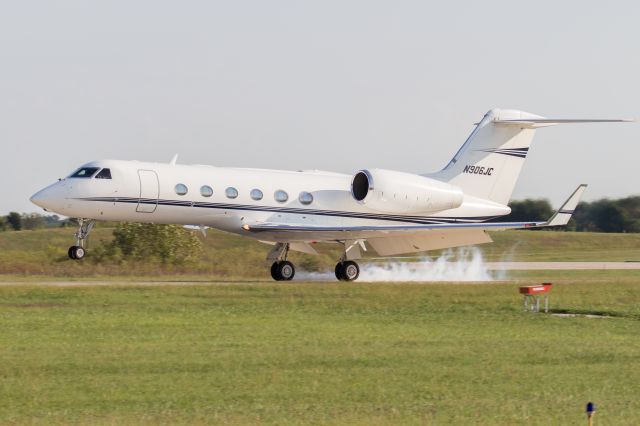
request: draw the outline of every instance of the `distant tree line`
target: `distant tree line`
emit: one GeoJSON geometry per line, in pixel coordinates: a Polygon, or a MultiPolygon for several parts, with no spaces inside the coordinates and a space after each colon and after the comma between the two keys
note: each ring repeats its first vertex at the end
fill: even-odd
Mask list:
{"type": "Polygon", "coordinates": [[[10,231],[31,230],[45,228],[63,227],[75,224],[74,219],[63,219],[56,215],[45,215],[34,213],[23,213],[11,212],[5,216],[0,216],[0,231],[10,231]]]}
{"type": "MultiPolygon", "coordinates": [[[[592,202],[583,202],[579,204],[569,224],[566,229],[577,231],[622,233],[627,232],[640,232],[640,196],[634,196],[614,200],[603,199],[592,202]]],[[[513,211],[509,215],[498,219],[496,221],[545,221],[552,215],[554,210],[547,199],[527,199],[518,201],[512,201],[509,205],[513,211]]]]}

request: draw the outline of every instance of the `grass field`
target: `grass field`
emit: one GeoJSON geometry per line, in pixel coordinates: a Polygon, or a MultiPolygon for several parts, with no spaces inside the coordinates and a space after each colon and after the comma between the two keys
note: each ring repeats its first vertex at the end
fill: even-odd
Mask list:
{"type": "Polygon", "coordinates": [[[523,312],[515,284],[403,284],[273,283],[167,286],[45,287],[29,284],[0,286],[0,424],[212,424],[219,423],[244,424],[579,424],[585,421],[584,404],[591,400],[598,404],[597,425],[640,425],[640,273],[636,271],[550,271],[522,273],[520,279],[534,283],[554,277],[552,307],[559,312],[606,314],[609,318],[561,317],[523,312]]]}
{"type": "MultiPolygon", "coordinates": [[[[211,230],[207,238],[203,239],[204,249],[202,257],[194,264],[179,266],[129,262],[116,264],[96,263],[91,260],[91,247],[88,257],[81,262],[69,261],[66,252],[73,239],[73,230],[69,228],[0,233],[0,280],[9,278],[43,276],[67,278],[146,276],[160,275],[199,276],[222,279],[269,279],[267,262],[263,259],[271,247],[251,239],[211,230]]],[[[640,261],[640,234],[611,234],[556,232],[511,231],[492,233],[495,243],[478,246],[482,251],[486,260],[499,261],[640,261]]],[[[340,254],[338,245],[319,244],[320,256],[311,256],[295,253],[291,257],[299,270],[315,271],[332,270],[340,254]]],[[[98,228],[92,233],[91,246],[94,247],[111,238],[112,228],[98,228]]],[[[438,256],[440,252],[430,252],[430,256],[438,256]]],[[[376,256],[370,251],[367,256],[376,256]]]]}

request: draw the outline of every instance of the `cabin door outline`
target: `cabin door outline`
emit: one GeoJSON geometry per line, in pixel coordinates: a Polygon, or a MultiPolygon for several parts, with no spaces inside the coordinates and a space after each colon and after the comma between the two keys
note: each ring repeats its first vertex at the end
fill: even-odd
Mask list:
{"type": "Polygon", "coordinates": [[[157,207],[159,196],[159,180],[156,172],[152,170],[143,170],[138,170],[138,174],[140,185],[140,194],[136,211],[142,213],[154,213],[157,207]]]}

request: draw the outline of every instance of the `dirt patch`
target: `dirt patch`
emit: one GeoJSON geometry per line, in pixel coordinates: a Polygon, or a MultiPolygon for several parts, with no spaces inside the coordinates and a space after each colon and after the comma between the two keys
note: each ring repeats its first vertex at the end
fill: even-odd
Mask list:
{"type": "Polygon", "coordinates": [[[631,318],[635,318],[631,315],[624,315],[618,312],[610,311],[586,310],[578,309],[550,309],[550,314],[557,317],[565,317],[563,318],[572,317],[595,318],[620,318],[624,317],[631,318]]]}

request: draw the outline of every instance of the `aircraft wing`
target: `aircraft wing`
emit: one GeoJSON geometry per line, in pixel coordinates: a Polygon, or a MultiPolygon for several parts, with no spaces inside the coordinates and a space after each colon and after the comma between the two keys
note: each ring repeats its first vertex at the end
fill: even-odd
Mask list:
{"type": "Polygon", "coordinates": [[[265,239],[306,242],[311,241],[367,241],[381,255],[389,255],[431,250],[475,244],[487,243],[492,241],[486,231],[500,231],[512,229],[524,229],[563,226],[567,224],[587,185],[580,185],[563,205],[547,222],[496,222],[468,223],[386,225],[330,226],[301,225],[263,222],[243,225],[244,230],[251,233],[263,234],[265,239]]]}
{"type": "Polygon", "coordinates": [[[546,222],[501,222],[467,223],[431,224],[423,225],[373,225],[351,226],[326,226],[304,225],[294,225],[266,222],[242,225],[245,231],[256,233],[263,232],[280,232],[289,234],[296,233],[300,235],[309,234],[325,235],[319,240],[343,240],[346,235],[351,237],[357,234],[359,238],[367,238],[382,237],[397,234],[409,234],[419,232],[450,230],[452,229],[461,230],[479,229],[496,231],[551,226],[546,222]]]}
{"type": "MultiPolygon", "coordinates": [[[[303,226],[277,224],[273,223],[245,224],[244,229],[248,232],[257,233],[256,237],[262,240],[286,241],[298,243],[325,241],[339,241],[352,245],[366,241],[378,254],[385,256],[424,251],[492,242],[487,230],[495,230],[516,229],[536,226],[536,222],[522,223],[449,224],[440,225],[351,226],[343,227],[303,226]]],[[[297,250],[292,243],[291,250],[297,250]]]]}

